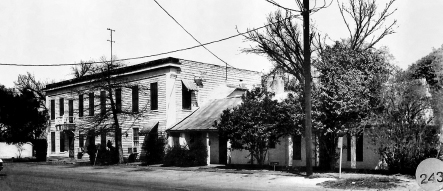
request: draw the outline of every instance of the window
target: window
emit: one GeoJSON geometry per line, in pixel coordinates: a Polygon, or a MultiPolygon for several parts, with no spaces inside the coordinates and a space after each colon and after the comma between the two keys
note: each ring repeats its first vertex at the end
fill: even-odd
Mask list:
{"type": "Polygon", "coordinates": [[[139,97],[138,86],[133,86],[132,89],[132,111],[134,112],[138,112],[139,110],[139,97]]]}
{"type": "Polygon", "coordinates": [[[55,132],[51,132],[51,152],[55,152],[55,132]]]}
{"type": "Polygon", "coordinates": [[[51,107],[50,105],[51,111],[51,120],[54,120],[55,118],[55,100],[51,100],[51,107]]]}
{"type": "Polygon", "coordinates": [[[83,117],[83,108],[84,110],[83,104],[84,106],[83,101],[84,101],[83,98],[83,94],[80,94],[79,97],[78,107],[79,113],[78,112],[79,117],[83,117]]]}
{"type": "Polygon", "coordinates": [[[269,148],[275,148],[276,146],[276,142],[274,134],[273,136],[272,134],[269,138],[268,144],[269,148]]]}
{"type": "Polygon", "coordinates": [[[93,116],[94,114],[94,93],[89,93],[89,116],[93,116]]]}
{"type": "MultiPolygon", "coordinates": [[[[133,145],[134,147],[138,147],[139,145],[139,128],[133,128],[133,145]]],[[[136,152],[135,150],[134,152],[136,152]]]]}
{"type": "Polygon", "coordinates": [[[73,100],[68,100],[68,109],[69,119],[69,123],[73,123],[73,100]]]}
{"type": "Polygon", "coordinates": [[[191,108],[191,95],[192,91],[187,88],[183,83],[182,81],[182,109],[185,109],[190,110],[191,108]]]}
{"type": "Polygon", "coordinates": [[[65,147],[65,136],[63,135],[65,135],[63,131],[61,131],[60,134],[60,152],[64,152],[65,150],[64,151],[65,147]]]}
{"type": "Polygon", "coordinates": [[[150,86],[150,96],[151,106],[151,110],[158,110],[158,84],[157,82],[155,83],[151,83],[150,86]]]}
{"type": "Polygon", "coordinates": [[[59,106],[60,112],[59,110],[59,115],[62,116],[64,115],[64,98],[60,98],[59,101],[59,106]]]}
{"type": "MultiPolygon", "coordinates": [[[[360,134],[356,136],[356,161],[363,161],[363,134],[360,134]]],[[[347,161],[351,161],[351,135],[348,135],[347,142],[347,161]]]]}
{"type": "Polygon", "coordinates": [[[295,135],[293,138],[293,160],[301,160],[301,147],[302,147],[301,143],[302,139],[301,140],[301,135],[295,135]]]}
{"type": "Polygon", "coordinates": [[[106,113],[106,93],[105,91],[101,91],[100,94],[100,113],[101,115],[105,115],[106,113]]]}
{"type": "Polygon", "coordinates": [[[115,92],[116,108],[117,112],[121,112],[122,111],[121,106],[122,108],[121,92],[121,89],[116,89],[115,92]]]}

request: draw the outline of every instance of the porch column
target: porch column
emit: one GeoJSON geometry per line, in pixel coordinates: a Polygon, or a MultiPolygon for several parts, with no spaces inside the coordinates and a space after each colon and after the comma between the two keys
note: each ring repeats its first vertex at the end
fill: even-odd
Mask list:
{"type": "Polygon", "coordinates": [[[351,136],[351,169],[355,169],[356,167],[356,136],[351,136]]]}
{"type": "Polygon", "coordinates": [[[179,142],[180,146],[185,146],[186,145],[185,134],[186,133],[180,133],[179,142]]]}
{"type": "Polygon", "coordinates": [[[207,153],[208,157],[207,155],[207,164],[209,167],[210,163],[210,142],[209,133],[206,133],[206,139],[207,153]]]}
{"type": "Polygon", "coordinates": [[[173,138],[169,133],[167,139],[169,147],[173,147],[174,146],[173,143],[173,138]]]}
{"type": "Polygon", "coordinates": [[[292,165],[293,167],[293,145],[292,136],[288,136],[288,149],[287,147],[288,153],[288,161],[287,165],[291,167],[292,165]]]}

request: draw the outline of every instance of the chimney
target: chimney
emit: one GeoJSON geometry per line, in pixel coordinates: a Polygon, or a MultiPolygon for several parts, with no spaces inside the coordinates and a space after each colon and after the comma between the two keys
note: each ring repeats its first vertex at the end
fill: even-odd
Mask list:
{"type": "Polygon", "coordinates": [[[279,75],[273,75],[269,77],[267,81],[267,87],[268,91],[276,93],[274,94],[276,95],[284,93],[284,85],[283,78],[279,75]]]}

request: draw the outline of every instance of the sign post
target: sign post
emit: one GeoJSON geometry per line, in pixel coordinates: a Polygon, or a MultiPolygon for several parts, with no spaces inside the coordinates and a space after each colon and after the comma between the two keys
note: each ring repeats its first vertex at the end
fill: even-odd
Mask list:
{"type": "Polygon", "coordinates": [[[343,137],[339,137],[338,140],[338,148],[340,148],[340,152],[339,163],[339,178],[341,178],[341,174],[342,162],[342,153],[343,137]]]}
{"type": "Polygon", "coordinates": [[[279,164],[279,162],[270,162],[270,166],[271,164],[274,168],[274,172],[275,170],[275,166],[279,164]]]}

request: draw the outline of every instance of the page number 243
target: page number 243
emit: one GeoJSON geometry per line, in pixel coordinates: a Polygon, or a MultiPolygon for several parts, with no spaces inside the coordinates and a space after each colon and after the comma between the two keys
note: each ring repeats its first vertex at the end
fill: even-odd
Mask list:
{"type": "Polygon", "coordinates": [[[422,184],[427,184],[429,182],[434,182],[438,181],[439,182],[443,182],[443,172],[436,172],[438,173],[433,173],[429,176],[426,174],[422,174],[420,175],[421,183],[422,184]]]}

